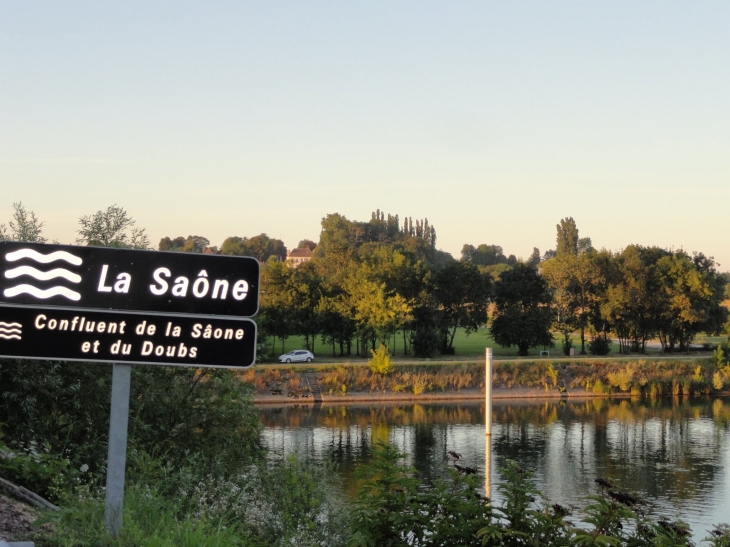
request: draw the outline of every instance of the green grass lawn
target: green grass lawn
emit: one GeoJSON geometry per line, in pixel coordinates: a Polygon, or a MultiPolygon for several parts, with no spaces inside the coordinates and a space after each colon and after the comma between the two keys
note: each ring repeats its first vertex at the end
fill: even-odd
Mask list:
{"type": "MultiPolygon", "coordinates": [[[[482,328],[467,335],[463,329],[458,329],[454,341],[455,355],[442,356],[437,354],[432,360],[445,361],[458,361],[483,359],[486,347],[492,348],[494,357],[498,359],[517,359],[517,347],[504,348],[496,344],[490,336],[487,328],[482,328]]],[[[354,356],[332,357],[332,346],[323,344],[319,336],[315,343],[314,352],[319,362],[341,362],[345,360],[353,362],[365,361],[365,358],[354,356]]],[[[285,340],[283,351],[281,341],[277,340],[276,349],[272,351],[272,339],[267,339],[267,345],[268,351],[272,357],[271,361],[276,361],[277,356],[292,350],[305,348],[304,338],[300,336],[292,336],[285,340]]],[[[390,347],[391,353],[395,361],[408,360],[414,360],[413,356],[403,356],[403,335],[401,330],[396,336],[390,347]]],[[[554,347],[549,348],[551,358],[563,358],[560,336],[555,334],[554,347]]],[[[718,343],[724,341],[723,337],[698,337],[695,343],[718,343]]],[[[593,356],[580,356],[580,337],[576,334],[572,338],[577,358],[593,356]]],[[[661,349],[657,347],[647,347],[646,356],[661,356],[661,349]]],[[[533,348],[526,359],[532,359],[540,356],[540,348],[533,348]]],[[[611,351],[611,356],[618,356],[618,344],[613,343],[611,351]]],[[[338,347],[335,352],[340,352],[338,347]]]]}

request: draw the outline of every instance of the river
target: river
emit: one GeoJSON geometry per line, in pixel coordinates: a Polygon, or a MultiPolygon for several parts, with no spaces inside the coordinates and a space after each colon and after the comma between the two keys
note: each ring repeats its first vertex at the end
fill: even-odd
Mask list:
{"type": "Polygon", "coordinates": [[[680,518],[691,525],[695,539],[703,539],[713,524],[730,521],[730,399],[640,401],[623,398],[532,402],[494,401],[491,451],[486,451],[483,402],[462,402],[431,404],[389,404],[379,403],[346,405],[259,407],[267,446],[274,458],[298,449],[318,458],[336,460],[346,488],[352,491],[352,471],[357,464],[368,459],[373,442],[389,441],[407,454],[406,464],[413,466],[427,483],[443,475],[451,463],[448,450],[462,454],[461,464],[477,468],[483,475],[486,460],[491,461],[484,489],[490,490],[495,504],[499,503],[500,468],[510,459],[535,472],[535,483],[551,503],[576,505],[588,495],[598,493],[597,476],[610,480],[620,490],[638,493],[648,501],[648,513],[666,518],[680,518]]]}

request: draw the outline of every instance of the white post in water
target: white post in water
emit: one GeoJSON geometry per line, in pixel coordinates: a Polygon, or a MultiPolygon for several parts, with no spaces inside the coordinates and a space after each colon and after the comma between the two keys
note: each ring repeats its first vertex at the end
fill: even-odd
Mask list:
{"type": "Polygon", "coordinates": [[[106,487],[105,518],[105,526],[112,538],[117,538],[121,530],[122,524],[126,461],[131,375],[132,365],[122,364],[113,364],[112,390],[109,435],[106,487]]]}
{"type": "Polygon", "coordinates": [[[492,407],[492,348],[486,348],[485,381],[485,466],[484,470],[485,484],[485,497],[491,501],[491,443],[492,407]]]}
{"type": "Polygon", "coordinates": [[[484,470],[485,486],[485,497],[491,501],[491,456],[492,439],[490,434],[485,437],[485,466],[484,470]]]}
{"type": "Polygon", "coordinates": [[[491,436],[492,412],[492,348],[486,348],[485,384],[485,436],[491,436]]]}

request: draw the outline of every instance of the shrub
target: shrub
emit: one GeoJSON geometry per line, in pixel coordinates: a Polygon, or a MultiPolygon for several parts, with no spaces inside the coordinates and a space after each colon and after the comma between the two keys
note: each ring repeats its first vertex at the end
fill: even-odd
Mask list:
{"type": "Polygon", "coordinates": [[[368,365],[370,369],[373,373],[384,375],[390,374],[393,370],[391,359],[386,346],[382,345],[375,350],[371,350],[372,358],[369,360],[368,365]]]}
{"type": "Polygon", "coordinates": [[[607,338],[599,335],[595,337],[589,342],[588,346],[588,350],[591,355],[607,355],[610,353],[611,345],[607,338]]]}
{"type": "Polygon", "coordinates": [[[631,383],[633,379],[634,373],[633,369],[628,366],[616,372],[611,372],[607,374],[607,379],[610,385],[622,391],[629,391],[631,387],[631,383]]]}
{"type": "Polygon", "coordinates": [[[412,388],[414,394],[418,395],[426,391],[429,385],[428,378],[424,375],[420,374],[418,375],[414,375],[413,380],[412,388]]]}
{"type": "MultiPolygon", "coordinates": [[[[241,383],[231,370],[219,369],[198,369],[187,367],[134,366],[132,372],[129,425],[129,453],[139,451],[159,454],[179,465],[193,453],[203,465],[232,470],[259,457],[261,425],[247,386],[241,383]]],[[[102,475],[107,453],[112,367],[101,364],[19,360],[0,360],[0,421],[4,423],[8,444],[21,448],[35,443],[39,453],[43,450],[69,460],[70,469],[78,470],[84,465],[89,465],[88,476],[102,475]]]]}
{"type": "Polygon", "coordinates": [[[548,389],[548,378],[553,388],[557,387],[558,372],[553,366],[552,362],[547,362],[544,366],[545,377],[544,380],[544,385],[546,392],[548,389]]]}

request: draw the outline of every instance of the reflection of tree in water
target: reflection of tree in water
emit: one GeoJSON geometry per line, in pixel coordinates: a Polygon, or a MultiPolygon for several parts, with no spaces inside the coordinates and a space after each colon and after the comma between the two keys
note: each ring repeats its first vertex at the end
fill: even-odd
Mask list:
{"type": "MultiPolygon", "coordinates": [[[[593,480],[599,476],[608,478],[624,489],[636,491],[659,500],[665,512],[680,508],[683,500],[704,500],[713,489],[722,470],[721,456],[730,430],[730,402],[710,401],[651,400],[647,401],[593,399],[584,401],[557,401],[528,403],[500,402],[494,406],[493,463],[495,469],[504,465],[507,458],[535,471],[538,484],[554,501],[570,503],[597,491],[593,480]]],[[[428,482],[443,475],[449,449],[460,452],[482,471],[484,442],[483,431],[484,405],[477,402],[452,404],[414,404],[397,406],[382,404],[351,406],[324,406],[314,411],[311,406],[261,410],[262,420],[273,444],[287,436],[298,440],[318,458],[331,458],[338,462],[345,481],[351,483],[351,474],[357,463],[369,459],[372,442],[388,440],[410,455],[408,460],[428,482]]]]}
{"type": "Polygon", "coordinates": [[[573,501],[596,489],[592,479],[601,476],[615,482],[622,488],[639,492],[652,499],[666,498],[665,510],[680,500],[704,500],[722,471],[723,432],[727,432],[730,409],[721,402],[701,401],[610,401],[603,399],[584,402],[551,403],[525,408],[498,409],[494,420],[500,424],[493,442],[494,457],[498,467],[504,465],[506,458],[515,460],[525,467],[535,470],[538,482],[557,501],[573,501]]]}

